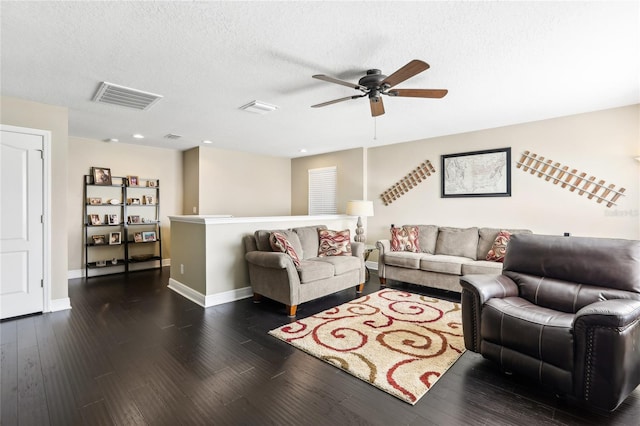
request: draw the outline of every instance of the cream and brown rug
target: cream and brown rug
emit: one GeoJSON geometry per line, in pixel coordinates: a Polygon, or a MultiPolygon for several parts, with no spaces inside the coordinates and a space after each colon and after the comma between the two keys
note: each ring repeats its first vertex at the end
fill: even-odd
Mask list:
{"type": "Polygon", "coordinates": [[[287,324],[268,333],[365,381],[413,405],[417,402],[464,352],[460,304],[391,289],[384,289],[321,313],[287,324]]]}

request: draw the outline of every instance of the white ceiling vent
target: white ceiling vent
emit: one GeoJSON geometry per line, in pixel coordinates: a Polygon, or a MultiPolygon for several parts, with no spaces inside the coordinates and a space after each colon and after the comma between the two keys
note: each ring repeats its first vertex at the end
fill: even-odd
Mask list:
{"type": "Polygon", "coordinates": [[[94,96],[93,101],[101,103],[105,103],[140,110],[147,110],[164,96],[126,87],[107,82],[103,82],[94,96]]]}
{"type": "Polygon", "coordinates": [[[171,133],[164,135],[164,138],[168,139],[175,140],[182,138],[182,135],[175,134],[171,133]]]}
{"type": "Polygon", "coordinates": [[[239,108],[243,110],[254,113],[263,114],[277,110],[278,108],[277,106],[265,103],[265,102],[255,100],[239,108]]]}

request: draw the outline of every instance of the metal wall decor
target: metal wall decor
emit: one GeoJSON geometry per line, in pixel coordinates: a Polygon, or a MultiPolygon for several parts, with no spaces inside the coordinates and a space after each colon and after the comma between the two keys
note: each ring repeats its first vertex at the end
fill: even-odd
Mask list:
{"type": "Polygon", "coordinates": [[[388,205],[399,198],[420,183],[425,179],[435,173],[435,169],[429,160],[426,160],[399,181],[387,190],[383,192],[380,196],[384,204],[388,205]]]}
{"type": "Polygon", "coordinates": [[[610,208],[615,205],[619,197],[624,194],[625,188],[615,189],[615,185],[611,184],[607,186],[604,180],[598,180],[596,183],[596,176],[591,176],[585,180],[587,174],[583,172],[579,173],[577,169],[572,169],[570,172],[568,166],[563,166],[559,163],[533,153],[524,150],[516,166],[525,172],[529,171],[532,176],[536,174],[539,178],[544,176],[546,181],[553,181],[553,184],[561,183],[561,188],[568,188],[571,193],[578,189],[578,195],[587,194],[587,199],[595,199],[598,203],[607,202],[606,207],[610,208]]]}

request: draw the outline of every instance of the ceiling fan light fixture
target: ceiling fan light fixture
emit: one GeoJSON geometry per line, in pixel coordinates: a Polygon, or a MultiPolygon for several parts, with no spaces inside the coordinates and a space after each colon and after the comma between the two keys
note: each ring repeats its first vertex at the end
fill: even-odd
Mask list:
{"type": "Polygon", "coordinates": [[[255,100],[240,107],[239,109],[249,112],[260,114],[265,114],[277,110],[278,108],[277,106],[260,101],[255,100]]]}

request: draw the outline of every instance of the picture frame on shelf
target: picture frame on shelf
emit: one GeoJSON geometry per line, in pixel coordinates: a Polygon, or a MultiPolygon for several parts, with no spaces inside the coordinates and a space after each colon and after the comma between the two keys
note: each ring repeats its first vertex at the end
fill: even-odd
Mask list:
{"type": "Polygon", "coordinates": [[[96,266],[99,267],[105,267],[107,263],[106,264],[106,260],[98,260],[100,261],[96,261],[96,266]]]}
{"type": "Polygon", "coordinates": [[[137,176],[127,176],[128,187],[129,186],[139,186],[139,177],[137,176]]]}
{"type": "Polygon", "coordinates": [[[150,187],[151,187],[155,188],[157,185],[156,181],[154,180],[148,180],[147,182],[147,186],[150,187]]]}
{"type": "Polygon", "coordinates": [[[92,167],[92,173],[93,181],[94,185],[112,185],[112,181],[111,172],[110,168],[98,167],[92,167]]]}
{"type": "Polygon", "coordinates": [[[139,215],[132,215],[128,217],[128,222],[132,224],[134,224],[141,223],[141,219],[139,215]]]}
{"type": "Polygon", "coordinates": [[[94,245],[102,245],[106,244],[106,235],[92,235],[92,241],[94,245]]]}
{"type": "Polygon", "coordinates": [[[155,205],[154,197],[151,195],[144,195],[143,198],[144,204],[147,205],[155,205]]]}
{"type": "Polygon", "coordinates": [[[128,204],[131,205],[141,205],[141,201],[140,198],[129,198],[128,200],[128,204]]]}
{"type": "Polygon", "coordinates": [[[111,232],[109,236],[109,244],[112,245],[117,245],[121,244],[121,232],[117,231],[119,232],[111,232]]]}
{"type": "Polygon", "coordinates": [[[135,232],[134,235],[134,242],[137,243],[143,242],[142,232],[135,232]]]}
{"type": "Polygon", "coordinates": [[[107,223],[110,225],[117,225],[121,222],[119,222],[119,218],[117,214],[110,214],[108,215],[107,216],[107,223]]]}
{"type": "Polygon", "coordinates": [[[100,197],[90,197],[89,200],[89,204],[92,205],[101,205],[102,203],[102,198],[100,197]]]}
{"type": "Polygon", "coordinates": [[[156,236],[156,232],[154,231],[145,231],[143,232],[142,233],[142,238],[143,242],[152,242],[157,241],[156,236]]]}
{"type": "Polygon", "coordinates": [[[101,225],[102,223],[101,219],[99,214],[90,214],[89,217],[89,223],[92,225],[101,225]]]}

